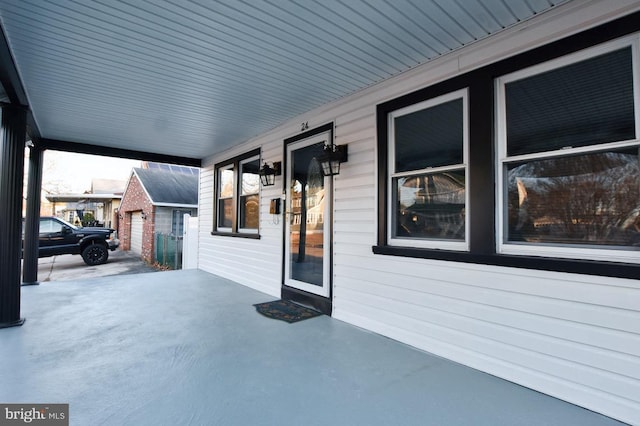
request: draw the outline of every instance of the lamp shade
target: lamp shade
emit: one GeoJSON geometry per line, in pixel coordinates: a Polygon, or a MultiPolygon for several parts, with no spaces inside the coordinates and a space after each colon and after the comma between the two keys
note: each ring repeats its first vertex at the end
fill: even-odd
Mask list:
{"type": "Polygon", "coordinates": [[[274,185],[275,181],[275,170],[269,166],[268,166],[265,162],[263,166],[259,171],[260,180],[263,186],[270,186],[274,185]]]}
{"type": "Polygon", "coordinates": [[[281,162],[274,162],[273,165],[275,167],[271,167],[265,162],[262,167],[259,171],[260,181],[263,186],[271,186],[275,184],[275,176],[279,176],[281,173],[281,162]]]}
{"type": "Polygon", "coordinates": [[[323,153],[316,158],[320,165],[324,176],[332,176],[340,173],[340,163],[347,161],[347,152],[346,145],[337,146],[333,144],[330,145],[325,145],[323,153]]]}

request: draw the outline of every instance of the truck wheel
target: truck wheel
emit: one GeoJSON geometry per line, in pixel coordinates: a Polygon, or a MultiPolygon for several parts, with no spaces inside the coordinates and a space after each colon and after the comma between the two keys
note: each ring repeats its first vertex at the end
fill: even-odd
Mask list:
{"type": "Polygon", "coordinates": [[[81,255],[83,259],[86,264],[92,266],[106,263],[109,255],[108,250],[104,245],[98,244],[91,244],[84,248],[81,255]]]}

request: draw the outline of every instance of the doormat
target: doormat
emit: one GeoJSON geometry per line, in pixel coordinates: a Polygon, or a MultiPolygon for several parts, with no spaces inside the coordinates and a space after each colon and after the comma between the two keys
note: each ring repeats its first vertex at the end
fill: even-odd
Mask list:
{"type": "Polygon", "coordinates": [[[322,313],[287,300],[277,300],[271,302],[261,303],[253,305],[259,313],[267,317],[285,321],[289,323],[293,323],[321,315],[322,313]]]}

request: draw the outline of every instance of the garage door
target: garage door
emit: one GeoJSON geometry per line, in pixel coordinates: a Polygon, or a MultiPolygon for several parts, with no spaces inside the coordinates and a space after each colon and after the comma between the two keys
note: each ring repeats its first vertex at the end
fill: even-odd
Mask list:
{"type": "Polygon", "coordinates": [[[133,212],[131,218],[131,231],[130,250],[135,253],[140,254],[142,253],[142,247],[143,225],[142,212],[133,212]]]}

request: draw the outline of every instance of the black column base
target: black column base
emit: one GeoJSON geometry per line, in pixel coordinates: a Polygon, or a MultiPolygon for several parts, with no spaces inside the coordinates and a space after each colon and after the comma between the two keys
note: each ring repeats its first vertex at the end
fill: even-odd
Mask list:
{"type": "Polygon", "coordinates": [[[40,285],[40,283],[39,281],[36,281],[32,282],[23,282],[22,281],[21,286],[27,286],[40,285]]]}
{"type": "Polygon", "coordinates": [[[25,320],[26,319],[22,318],[15,321],[0,323],[0,329],[5,328],[20,326],[24,324],[25,320]]]}

